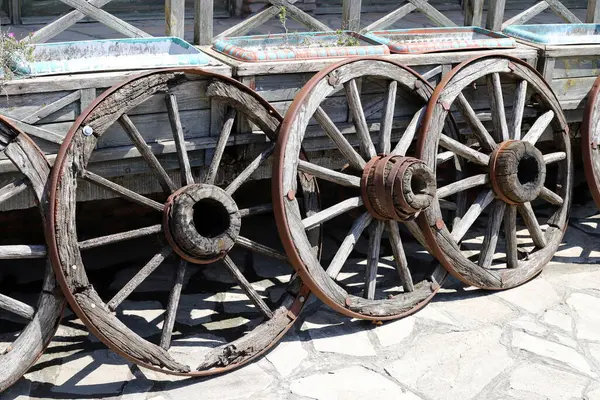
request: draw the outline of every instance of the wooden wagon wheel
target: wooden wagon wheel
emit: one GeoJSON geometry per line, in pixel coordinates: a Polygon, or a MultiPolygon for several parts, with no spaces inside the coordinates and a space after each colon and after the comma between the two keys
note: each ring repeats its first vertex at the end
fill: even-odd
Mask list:
{"type": "Polygon", "coordinates": [[[585,175],[587,180],[590,191],[597,206],[600,208],[600,157],[598,144],[600,140],[600,75],[595,81],[593,86],[589,93],[583,117],[582,126],[582,149],[585,175]]]}
{"type": "Polygon", "coordinates": [[[385,320],[403,317],[423,307],[439,289],[447,273],[426,251],[423,239],[414,217],[429,206],[435,192],[435,179],[431,169],[418,160],[409,156],[432,89],[417,73],[399,64],[379,58],[363,58],[346,61],[330,66],[313,77],[295,98],[283,122],[277,148],[274,174],[274,202],[279,231],[288,255],[302,279],[320,299],[342,314],[361,319],[385,320]],[[302,218],[299,213],[295,175],[299,171],[313,175],[320,182],[332,184],[337,194],[334,204],[313,215],[302,218]],[[329,262],[321,262],[311,250],[307,232],[316,227],[326,230],[340,221],[341,215],[354,217],[354,221],[345,238],[329,262]],[[312,162],[302,156],[301,147],[310,152],[315,146],[317,132],[325,137],[327,152],[326,157],[312,157],[312,162]],[[361,236],[369,238],[367,256],[352,250],[361,236]],[[339,117],[329,110],[341,103],[348,108],[348,116],[339,117]],[[392,258],[380,252],[382,243],[390,242],[393,253],[392,258]],[[345,123],[349,117],[353,123],[345,123]],[[371,130],[380,131],[374,135],[371,130]]]}
{"type": "Polygon", "coordinates": [[[19,379],[35,363],[49,343],[58,327],[64,304],[64,299],[60,291],[49,262],[43,262],[47,255],[45,244],[41,244],[43,239],[43,226],[46,221],[46,185],[50,172],[50,167],[44,155],[30,139],[7,121],[0,116],[0,153],[17,171],[13,180],[0,186],[0,204],[4,204],[31,189],[41,215],[38,219],[40,231],[37,244],[26,244],[27,240],[11,236],[11,229],[6,226],[0,231],[0,265],[3,269],[0,273],[0,338],[3,344],[0,348],[0,392],[5,390],[19,379]],[[30,277],[36,278],[39,271],[40,291],[39,297],[31,299],[21,298],[10,276],[18,268],[29,268],[30,277]],[[40,263],[36,266],[33,259],[39,259],[40,263]]]}
{"type": "MultiPolygon", "coordinates": [[[[275,145],[273,141],[282,118],[269,104],[247,87],[229,78],[196,69],[168,69],[141,75],[110,89],[97,99],[78,119],[68,134],[59,154],[52,177],[50,226],[51,252],[58,279],[73,309],[95,335],[112,349],[141,366],[175,375],[203,376],[227,371],[251,361],[274,345],[293,324],[309,293],[301,281],[292,276],[293,268],[284,264],[288,281],[276,280],[270,284],[283,283],[279,298],[265,298],[266,289],[255,286],[256,276],[234,259],[234,252],[243,250],[268,257],[280,263],[288,263],[283,251],[260,243],[269,232],[267,227],[253,237],[243,236],[247,218],[271,212],[270,190],[266,190],[268,204],[240,204],[249,200],[237,196],[254,173],[269,160],[275,145]],[[90,238],[78,238],[83,227],[78,223],[75,205],[78,198],[77,189],[86,182],[112,192],[128,202],[146,207],[150,223],[137,229],[90,238]],[[94,150],[103,136],[119,126],[142,157],[162,194],[147,196],[91,171],[95,165],[89,162],[100,150],[94,150]],[[85,252],[90,249],[146,237],[154,238],[150,244],[151,254],[124,285],[119,284],[109,295],[101,293],[99,276],[95,280],[85,261],[85,252]],[[158,319],[164,323],[153,337],[147,338],[130,326],[125,303],[148,277],[172,265],[173,279],[169,294],[161,298],[158,319]],[[200,100],[224,107],[225,116],[218,138],[200,138],[216,142],[212,159],[207,168],[193,169],[193,144],[184,140],[183,105],[197,108],[200,100]],[[177,151],[166,161],[153,151],[156,147],[147,144],[135,121],[135,115],[158,105],[170,123],[171,143],[165,140],[160,147],[172,146],[177,151]],[[264,150],[245,167],[243,161],[233,159],[228,144],[244,139],[262,141],[264,150]],[[255,133],[238,137],[230,134],[237,118],[242,116],[260,128],[271,141],[255,133]],[[193,310],[177,314],[180,298],[193,294],[193,310]],[[231,325],[221,326],[216,334],[214,326],[229,307],[233,307],[231,325]],[[207,323],[188,325],[177,321],[181,315],[188,319],[198,319],[207,323]],[[208,273],[226,276],[228,280],[208,281],[208,273]],[[189,276],[197,285],[184,283],[189,276]]],[[[316,211],[316,188],[308,178],[301,180],[307,211],[316,211]]],[[[152,294],[138,293],[137,299],[145,300],[152,294]]],[[[139,216],[127,214],[121,217],[135,220],[139,216]]],[[[206,122],[201,118],[190,123],[196,125],[206,122]]],[[[159,133],[156,127],[151,134],[159,133]]]]}
{"type": "Polygon", "coordinates": [[[451,273],[470,285],[490,289],[506,289],[523,283],[534,277],[551,259],[561,243],[567,223],[571,199],[572,177],[572,163],[568,127],[558,100],[542,77],[527,64],[515,58],[503,56],[482,56],[460,64],[444,78],[433,94],[423,125],[423,132],[418,147],[418,156],[432,168],[436,168],[438,183],[437,195],[431,207],[424,212],[420,221],[429,245],[442,255],[440,260],[451,273]],[[449,110],[458,110],[472,135],[461,135],[461,140],[452,139],[441,132],[441,127],[450,114],[449,110]],[[477,113],[467,97],[484,89],[489,96],[480,109],[491,110],[493,136],[485,127],[477,113]],[[457,194],[466,194],[472,201],[466,211],[451,219],[442,212],[439,205],[442,200],[452,202],[457,194]],[[464,178],[457,181],[442,181],[443,171],[452,170],[453,166],[443,161],[458,158],[465,160],[464,178]],[[552,140],[540,140],[545,132],[552,140]],[[510,90],[515,92],[510,96],[506,95],[510,90]]]}

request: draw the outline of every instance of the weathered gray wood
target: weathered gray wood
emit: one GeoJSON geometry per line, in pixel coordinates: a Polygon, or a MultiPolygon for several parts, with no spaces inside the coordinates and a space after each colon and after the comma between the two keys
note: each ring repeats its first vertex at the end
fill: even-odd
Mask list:
{"type": "Polygon", "coordinates": [[[588,0],[587,4],[586,23],[596,23],[600,22],[600,3],[596,0],[588,0]]]}
{"type": "Polygon", "coordinates": [[[273,210],[273,205],[269,203],[270,204],[265,204],[251,207],[239,210],[240,215],[242,218],[252,216],[263,214],[271,213],[273,210]]]}
{"type": "Polygon", "coordinates": [[[554,153],[550,153],[543,156],[543,161],[544,159],[545,164],[549,164],[564,160],[566,159],[566,153],[564,152],[556,152],[554,153]]]}
{"type": "Polygon", "coordinates": [[[269,319],[273,318],[273,311],[269,308],[260,295],[252,286],[232,260],[229,256],[225,256],[223,260],[223,264],[225,265],[236,281],[239,285],[241,289],[248,297],[253,304],[254,304],[265,319],[269,319]]]}
{"type": "Polygon", "coordinates": [[[83,0],[60,0],[64,3],[92,18],[128,37],[152,37],[149,34],[99,8],[83,0]]]}
{"type": "Polygon", "coordinates": [[[326,270],[327,274],[333,279],[337,279],[339,274],[363,232],[370,224],[373,218],[368,212],[363,214],[355,220],[350,230],[344,239],[326,270]]]}
{"type": "Polygon", "coordinates": [[[478,264],[482,267],[487,269],[491,267],[493,258],[495,253],[500,230],[506,207],[506,203],[500,200],[495,200],[493,207],[490,214],[490,222],[488,223],[481,250],[478,261],[478,264]]]}
{"type": "Polygon", "coordinates": [[[411,273],[408,266],[408,263],[402,242],[399,229],[398,222],[394,221],[386,221],[386,225],[390,235],[389,239],[394,256],[394,263],[397,270],[403,286],[404,292],[412,292],[415,288],[411,273]]]}
{"type": "Polygon", "coordinates": [[[446,151],[444,152],[438,153],[436,158],[437,160],[437,165],[443,164],[444,163],[455,158],[455,153],[451,151],[446,151]]]}
{"type": "Polygon", "coordinates": [[[465,119],[472,131],[477,137],[481,146],[487,150],[494,150],[497,146],[496,142],[487,130],[465,97],[464,94],[460,93],[457,98],[457,102],[455,104],[465,119]]]}
{"type": "Polygon", "coordinates": [[[458,244],[476,220],[490,203],[493,201],[495,196],[493,190],[488,190],[480,193],[473,204],[469,208],[459,221],[453,225],[451,233],[452,240],[453,238],[458,244]]]}
{"type": "Polygon", "coordinates": [[[236,245],[274,259],[285,262],[285,263],[289,263],[289,259],[286,255],[267,246],[261,244],[249,239],[239,235],[236,241],[236,245]]]}
{"type": "Polygon", "coordinates": [[[81,89],[80,92],[80,108],[83,112],[88,106],[92,104],[97,97],[97,89],[95,88],[89,88],[85,89],[81,89]]]}
{"type": "Polygon", "coordinates": [[[547,243],[544,233],[541,229],[531,205],[531,203],[525,203],[518,206],[518,211],[522,218],[528,230],[531,235],[534,245],[540,248],[546,247],[547,243]]]}
{"type": "Polygon", "coordinates": [[[438,26],[446,26],[450,27],[457,26],[453,21],[448,18],[430,4],[429,5],[428,0],[409,0],[409,2],[415,5],[419,11],[420,11],[438,26]]]}
{"type": "Polygon", "coordinates": [[[539,139],[550,124],[555,115],[552,110],[548,110],[537,119],[523,139],[523,141],[526,141],[532,144],[536,144],[539,139]]]}
{"type": "Polygon", "coordinates": [[[181,120],[176,97],[173,93],[167,93],[165,98],[170,122],[171,122],[172,131],[175,142],[180,163],[181,173],[183,185],[190,185],[194,183],[194,178],[192,173],[186,146],[181,120]]]}
{"type": "Polygon", "coordinates": [[[424,106],[417,111],[409,123],[404,132],[401,138],[396,145],[390,154],[404,156],[408,150],[414,139],[418,128],[420,127],[420,123],[426,111],[426,106],[424,106]]]}
{"type": "Polygon", "coordinates": [[[392,25],[399,20],[417,9],[415,5],[411,3],[407,3],[398,8],[390,13],[386,14],[385,16],[378,20],[365,27],[361,32],[366,32],[384,29],[392,25]]]}
{"type": "Polygon", "coordinates": [[[161,336],[160,347],[166,350],[170,349],[172,338],[172,334],[179,305],[181,293],[183,285],[188,262],[180,259],[178,267],[175,273],[173,286],[170,292],[168,303],[165,313],[166,313],[161,336]]]}
{"type": "Polygon", "coordinates": [[[86,250],[120,242],[147,236],[159,233],[162,231],[162,224],[158,224],[149,227],[141,228],[125,232],[94,238],[79,242],[79,246],[80,250],[86,250]]]}
{"type": "Polygon", "coordinates": [[[185,30],[184,28],[185,20],[185,0],[165,0],[165,4],[166,36],[175,36],[180,38],[184,38],[184,34],[185,30]]]}
{"type": "Polygon", "coordinates": [[[499,73],[493,73],[487,76],[487,83],[492,113],[492,120],[494,128],[494,136],[497,142],[506,141],[509,137],[508,127],[506,118],[504,101],[502,91],[500,77],[499,73]]]}
{"type": "Polygon", "coordinates": [[[345,200],[335,205],[321,211],[302,220],[302,223],[305,229],[310,229],[325,222],[334,218],[346,212],[359,207],[363,205],[363,201],[361,197],[354,197],[345,200]]]}
{"type": "Polygon", "coordinates": [[[46,246],[42,245],[0,245],[0,260],[23,259],[28,259],[45,258],[47,254],[46,246]]]}
{"type": "Polygon", "coordinates": [[[235,109],[230,109],[225,117],[225,121],[222,127],[214,154],[207,172],[205,180],[205,183],[210,184],[214,184],[217,174],[219,166],[233,127],[234,122],[236,117],[236,113],[235,109]]]}
{"type": "Polygon", "coordinates": [[[379,263],[380,252],[382,235],[385,227],[385,225],[383,221],[376,220],[370,227],[369,243],[369,247],[367,259],[367,265],[365,277],[365,290],[364,297],[370,300],[374,299],[377,283],[377,274],[379,263]]]}
{"type": "Polygon", "coordinates": [[[127,114],[123,114],[118,120],[123,129],[127,134],[144,159],[148,164],[159,181],[160,185],[166,193],[170,193],[176,190],[176,186],[170,178],[165,170],[147,145],[146,142],[136,127],[127,114]]]}
{"type": "Polygon", "coordinates": [[[508,26],[512,25],[516,25],[523,24],[543,11],[549,8],[549,4],[545,1],[540,1],[531,7],[502,23],[501,28],[503,29],[508,26]]]}
{"type": "Polygon", "coordinates": [[[212,44],[213,38],[213,0],[195,0],[194,23],[194,43],[198,45],[208,45],[212,44]]]}
{"type": "Polygon", "coordinates": [[[35,313],[35,309],[27,304],[20,301],[12,298],[3,294],[0,294],[0,309],[5,310],[28,320],[33,319],[35,313]]]}
{"type": "Polygon", "coordinates": [[[64,137],[48,130],[43,128],[24,123],[20,121],[8,117],[4,117],[18,129],[31,136],[37,137],[45,140],[52,143],[60,144],[64,141],[64,137]]]}
{"type": "Polygon", "coordinates": [[[340,151],[354,168],[361,170],[365,167],[366,161],[358,154],[339,130],[331,119],[321,107],[318,107],[314,115],[315,120],[321,125],[325,132],[336,145],[340,151]]]}
{"type": "Polygon", "coordinates": [[[485,166],[489,165],[489,156],[473,149],[444,134],[440,134],[440,146],[452,151],[459,156],[465,159],[478,164],[485,166]]]}
{"type": "Polygon", "coordinates": [[[483,8],[484,0],[469,0],[465,1],[465,5],[464,10],[465,14],[464,23],[465,26],[481,26],[482,22],[483,14],[483,8]]]}
{"type": "Polygon", "coordinates": [[[82,172],[82,178],[94,184],[104,188],[117,194],[120,196],[130,200],[135,203],[149,207],[161,212],[163,211],[164,207],[162,204],[141,195],[124,187],[102,177],[89,171],[82,172]]]}
{"type": "Polygon", "coordinates": [[[379,149],[380,153],[387,154],[391,152],[391,135],[393,123],[397,92],[398,82],[396,81],[391,81],[388,85],[383,105],[382,117],[380,126],[379,143],[379,149]]]}
{"type": "Polygon", "coordinates": [[[517,212],[517,207],[514,205],[507,205],[504,217],[504,234],[506,242],[506,248],[507,268],[518,268],[517,226],[516,224],[517,212]]]}
{"type": "Polygon", "coordinates": [[[563,198],[549,189],[545,187],[544,186],[540,192],[539,197],[543,199],[551,204],[555,205],[560,206],[562,205],[564,201],[563,198]]]}
{"type": "Polygon", "coordinates": [[[558,0],[545,0],[553,11],[567,23],[582,23],[582,21],[558,0]]]}
{"type": "Polygon", "coordinates": [[[317,165],[303,160],[298,160],[298,170],[310,174],[314,176],[343,186],[360,188],[360,177],[355,176],[342,173],[326,168],[317,165]]]}
{"type": "Polygon", "coordinates": [[[75,91],[41,108],[40,109],[24,118],[21,119],[21,122],[28,124],[33,124],[56,112],[73,103],[81,99],[81,91],[75,91]]]}
{"type": "Polygon", "coordinates": [[[242,186],[242,184],[249,180],[251,176],[273,153],[275,148],[275,144],[272,144],[264,151],[258,156],[236,177],[234,181],[227,186],[226,191],[229,195],[233,195],[237,189],[242,186]]]}
{"type": "Polygon", "coordinates": [[[22,178],[18,178],[1,188],[0,189],[0,204],[23,192],[27,190],[28,187],[25,180],[22,178]]]}
{"type": "MultiPolygon", "coordinates": [[[[256,27],[262,25],[275,16],[279,13],[280,9],[279,7],[271,6],[257,13],[250,17],[245,19],[244,21],[224,31],[220,34],[214,37],[215,40],[221,39],[227,37],[240,36],[244,35],[249,32],[256,27]]],[[[296,1],[291,1],[289,2],[293,3],[296,1]]]]}
{"type": "Polygon", "coordinates": [[[285,0],[268,0],[272,4],[280,7],[284,7],[291,17],[295,20],[301,23],[312,30],[321,31],[332,31],[332,29],[315,18],[311,16],[292,4],[292,2],[285,0]]]}
{"type": "Polygon", "coordinates": [[[469,189],[487,184],[489,181],[489,174],[479,174],[449,184],[444,186],[437,189],[437,198],[443,198],[448,197],[454,194],[465,191],[469,189]]]}
{"type": "Polygon", "coordinates": [[[521,139],[521,129],[526,100],[527,88],[527,80],[522,80],[518,82],[513,104],[513,108],[509,128],[509,135],[510,139],[519,140],[521,139]]]}
{"type": "Polygon", "coordinates": [[[350,80],[344,84],[347,96],[349,108],[356,128],[356,131],[361,140],[360,146],[362,151],[369,159],[375,157],[377,153],[370,136],[369,131],[364,113],[356,80],[350,80]]]}
{"type": "Polygon", "coordinates": [[[501,31],[502,27],[502,23],[504,16],[505,0],[490,0],[488,6],[486,25],[486,28],[495,31],[501,31]]]}
{"type": "Polygon", "coordinates": [[[169,257],[173,252],[171,248],[168,246],[161,249],[161,251],[154,255],[134,277],[107,303],[108,308],[112,311],[116,310],[119,305],[153,272],[163,263],[165,259],[169,257]]]}
{"type": "Polygon", "coordinates": [[[362,0],[343,0],[342,17],[342,30],[360,31],[360,19],[362,6],[361,4],[362,0]]]}

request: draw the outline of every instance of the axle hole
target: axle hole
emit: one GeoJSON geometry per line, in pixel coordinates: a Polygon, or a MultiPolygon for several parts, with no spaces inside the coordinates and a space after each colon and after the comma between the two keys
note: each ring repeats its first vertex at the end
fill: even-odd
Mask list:
{"type": "Polygon", "coordinates": [[[221,235],[229,229],[230,225],[230,219],[229,214],[223,204],[213,199],[208,198],[198,201],[193,207],[194,214],[193,217],[195,227],[199,235],[208,238],[213,238],[221,235]]]}
{"type": "Polygon", "coordinates": [[[428,184],[428,183],[425,177],[417,172],[413,174],[411,180],[411,188],[412,192],[416,195],[423,194],[427,194],[428,184]]]}
{"type": "Polygon", "coordinates": [[[517,175],[520,183],[523,185],[533,184],[537,181],[540,172],[539,167],[537,160],[533,157],[529,156],[526,156],[520,160],[518,167],[517,175]]]}

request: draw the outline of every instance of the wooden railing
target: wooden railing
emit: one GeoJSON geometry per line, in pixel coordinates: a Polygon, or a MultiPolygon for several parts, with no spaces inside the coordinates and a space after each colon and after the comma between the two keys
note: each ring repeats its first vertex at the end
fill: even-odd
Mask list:
{"type": "MultiPolygon", "coordinates": [[[[330,31],[335,30],[295,5],[298,0],[267,0],[263,9],[216,36],[213,32],[213,9],[215,0],[195,0],[194,19],[194,43],[200,45],[209,45],[217,38],[243,35],[275,18],[284,7],[288,16],[311,30],[322,31],[330,31]]],[[[97,21],[127,37],[147,37],[152,35],[102,9],[112,0],[59,0],[74,9],[43,27],[30,38],[26,39],[36,43],[46,42],[86,18],[97,21]]],[[[411,0],[399,1],[399,7],[367,26],[361,27],[362,0],[344,0],[342,7],[342,22],[339,28],[357,31],[364,31],[388,28],[412,12],[421,12],[437,26],[456,26],[456,24],[426,0],[411,0]]],[[[185,20],[185,0],[165,0],[166,35],[183,37],[185,20]]],[[[465,11],[465,25],[480,25],[484,0],[466,0],[464,7],[465,11]]],[[[558,0],[545,0],[549,2],[558,2],[558,0]]]]}

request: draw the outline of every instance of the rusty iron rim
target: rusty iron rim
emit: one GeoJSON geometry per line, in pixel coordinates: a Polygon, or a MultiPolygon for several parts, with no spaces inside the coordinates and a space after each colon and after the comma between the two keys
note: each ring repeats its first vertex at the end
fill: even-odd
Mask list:
{"type": "Polygon", "coordinates": [[[600,182],[600,171],[595,170],[593,159],[598,156],[594,148],[599,144],[593,142],[594,124],[593,115],[594,106],[599,102],[600,84],[600,76],[598,76],[595,81],[588,95],[588,99],[584,111],[582,123],[581,143],[584,166],[584,171],[590,192],[598,208],[600,208],[600,188],[597,183],[600,182]]]}
{"type": "MultiPolygon", "coordinates": [[[[283,193],[284,146],[289,140],[289,133],[293,119],[301,110],[303,100],[314,88],[319,81],[323,79],[331,72],[340,67],[353,62],[364,60],[384,61],[398,66],[411,73],[418,78],[417,82],[420,82],[433,91],[433,87],[413,69],[395,60],[383,57],[371,57],[367,56],[347,59],[335,64],[330,65],[313,76],[296,95],[286,114],[285,118],[280,127],[280,132],[275,150],[272,176],[277,179],[272,185],[274,214],[280,237],[287,255],[301,279],[320,300],[336,311],[351,318],[376,321],[394,320],[411,315],[420,310],[427,305],[439,290],[447,275],[445,273],[442,280],[436,284],[430,295],[407,312],[396,315],[375,317],[358,313],[343,307],[329,297],[314,280],[301,258],[294,245],[292,236],[288,228],[288,220],[285,214],[284,196],[288,194],[283,193]]],[[[438,258],[438,253],[442,254],[440,248],[432,248],[434,258],[438,258]]]]}
{"type": "MultiPolygon", "coordinates": [[[[471,64],[489,58],[503,58],[509,60],[509,63],[518,64],[528,69],[529,73],[537,77],[549,87],[543,75],[526,62],[516,57],[494,52],[495,53],[476,56],[460,63],[449,72],[444,75],[435,89],[431,97],[425,114],[422,121],[421,129],[422,135],[418,138],[416,152],[418,158],[422,159],[425,151],[426,139],[430,124],[434,111],[436,105],[439,101],[440,96],[447,85],[462,69],[471,64]]],[[[482,289],[493,291],[505,290],[510,288],[519,286],[533,279],[541,273],[543,268],[533,275],[527,280],[518,284],[508,287],[498,287],[477,285],[471,280],[459,273],[455,269],[453,261],[447,257],[438,244],[432,226],[430,226],[424,212],[416,219],[419,226],[430,249],[435,253],[437,258],[450,275],[464,283],[469,285],[478,287],[482,289]]],[[[441,219],[436,220],[436,229],[440,230],[447,229],[445,222],[441,219]]],[[[568,126],[565,120],[560,120],[560,124],[564,126],[564,133],[568,135],[568,126]]],[[[560,104],[558,99],[554,91],[550,90],[552,96],[556,104],[560,104]]],[[[562,228],[563,234],[567,228],[566,222],[562,228]]],[[[452,117],[452,114],[448,112],[447,117],[452,117]]],[[[569,212],[567,211],[566,219],[568,220],[568,216],[569,212]]],[[[559,116],[557,113],[554,118],[559,116]]]]}
{"type": "Polygon", "coordinates": [[[504,195],[504,194],[499,187],[496,177],[496,173],[498,154],[508,145],[513,142],[516,142],[516,140],[509,140],[501,143],[498,147],[492,154],[490,157],[490,167],[489,176],[491,185],[495,195],[497,197],[504,202],[511,205],[518,205],[519,203],[513,201],[504,195]]]}
{"type": "MultiPolygon", "coordinates": [[[[220,79],[229,83],[250,94],[280,121],[283,119],[270,103],[243,84],[230,77],[225,76],[196,67],[185,68],[167,68],[159,70],[145,72],[132,76],[108,89],[95,99],[78,117],[68,132],[58,152],[50,178],[49,209],[48,222],[46,226],[49,256],[58,282],[66,299],[73,310],[92,334],[104,343],[107,347],[124,358],[140,366],[154,371],[176,376],[203,377],[225,373],[239,368],[255,360],[272,349],[289,330],[295,322],[306,301],[300,301],[301,293],[306,293],[302,296],[306,299],[311,295],[308,286],[303,283],[299,292],[290,308],[298,311],[294,313],[288,312],[289,323],[285,327],[268,346],[251,357],[243,361],[231,364],[225,367],[213,368],[207,371],[176,372],[164,369],[135,358],[125,353],[97,328],[87,316],[70,291],[61,266],[56,234],[54,227],[56,223],[56,212],[59,199],[57,195],[61,181],[62,171],[71,144],[79,127],[91,112],[95,110],[102,101],[121,87],[144,77],[160,73],[183,73],[220,79]]],[[[263,133],[271,139],[276,139],[267,132],[263,133]]]]}

